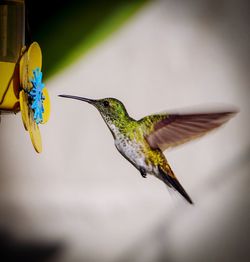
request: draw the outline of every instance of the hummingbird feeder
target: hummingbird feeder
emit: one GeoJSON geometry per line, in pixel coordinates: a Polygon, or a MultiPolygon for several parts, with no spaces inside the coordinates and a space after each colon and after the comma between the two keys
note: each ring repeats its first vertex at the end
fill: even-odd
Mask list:
{"type": "Polygon", "coordinates": [[[47,122],[50,114],[50,102],[48,92],[42,81],[42,74],[41,70],[42,66],[42,54],[41,49],[38,43],[34,42],[25,47],[25,5],[24,0],[0,1],[0,114],[15,113],[21,112],[22,119],[25,129],[29,132],[32,143],[36,152],[40,153],[42,150],[41,133],[40,135],[39,125],[47,122]]]}

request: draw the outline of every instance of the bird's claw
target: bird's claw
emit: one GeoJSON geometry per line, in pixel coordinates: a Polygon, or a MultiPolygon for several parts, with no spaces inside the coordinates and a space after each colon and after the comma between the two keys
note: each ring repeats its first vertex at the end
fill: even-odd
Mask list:
{"type": "Polygon", "coordinates": [[[145,169],[144,168],[140,168],[140,172],[142,177],[145,178],[147,177],[147,174],[145,169]]]}

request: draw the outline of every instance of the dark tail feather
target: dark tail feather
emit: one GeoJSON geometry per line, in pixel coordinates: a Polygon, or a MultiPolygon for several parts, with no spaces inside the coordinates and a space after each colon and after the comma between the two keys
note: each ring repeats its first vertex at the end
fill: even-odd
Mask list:
{"type": "Polygon", "coordinates": [[[172,176],[168,175],[169,174],[165,171],[160,167],[159,166],[159,170],[161,177],[161,178],[168,186],[172,187],[176,190],[191,204],[193,204],[193,202],[187,193],[177,179],[178,178],[175,178],[174,174],[170,167],[169,168],[168,172],[171,172],[172,176]]]}

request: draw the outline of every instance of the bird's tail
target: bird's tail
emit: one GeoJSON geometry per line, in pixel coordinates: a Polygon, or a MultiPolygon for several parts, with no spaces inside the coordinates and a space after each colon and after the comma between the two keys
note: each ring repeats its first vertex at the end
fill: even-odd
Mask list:
{"type": "Polygon", "coordinates": [[[160,177],[160,179],[168,186],[175,189],[176,190],[191,204],[193,204],[193,202],[187,193],[177,179],[174,174],[170,166],[168,164],[163,168],[159,166],[159,168],[158,166],[160,177]]]}

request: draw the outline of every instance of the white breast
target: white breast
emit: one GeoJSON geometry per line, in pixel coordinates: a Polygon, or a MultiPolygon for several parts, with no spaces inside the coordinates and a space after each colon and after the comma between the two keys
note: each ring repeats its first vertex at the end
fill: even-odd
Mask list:
{"type": "Polygon", "coordinates": [[[145,159],[143,154],[140,150],[140,146],[134,141],[127,140],[126,138],[122,137],[115,140],[115,145],[119,152],[132,162],[136,167],[144,166],[145,164],[145,159]]]}
{"type": "Polygon", "coordinates": [[[136,167],[145,166],[145,158],[143,153],[141,150],[141,145],[139,144],[134,140],[131,141],[129,138],[120,133],[116,126],[112,125],[110,127],[111,129],[114,133],[116,138],[115,139],[115,145],[119,152],[132,162],[136,167]]]}

